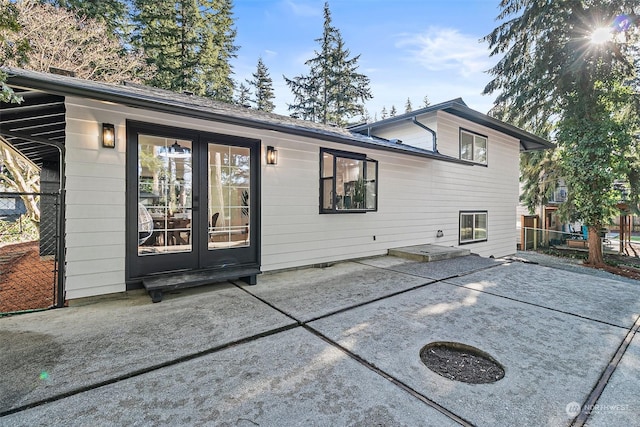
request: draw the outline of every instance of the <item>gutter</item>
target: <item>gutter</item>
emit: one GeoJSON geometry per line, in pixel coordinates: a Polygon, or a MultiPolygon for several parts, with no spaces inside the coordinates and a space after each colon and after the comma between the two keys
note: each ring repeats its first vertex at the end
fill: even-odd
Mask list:
{"type": "MultiPolygon", "coordinates": [[[[370,149],[375,149],[419,157],[435,159],[454,163],[467,164],[468,162],[427,150],[415,151],[406,150],[396,146],[379,144],[337,133],[332,133],[326,129],[315,129],[305,128],[303,123],[298,124],[290,123],[276,123],[254,118],[234,116],[212,111],[207,106],[195,105],[187,105],[184,100],[168,99],[161,98],[144,93],[136,93],[119,86],[105,84],[101,82],[86,81],[61,77],[56,75],[46,75],[42,78],[34,77],[29,77],[28,73],[23,74],[11,69],[4,69],[9,75],[8,83],[15,86],[28,88],[47,92],[63,96],[74,96],[109,102],[173,114],[252,128],[281,132],[291,135],[307,137],[370,149]]],[[[32,136],[28,138],[35,140],[32,136]]]]}
{"type": "Polygon", "coordinates": [[[432,151],[436,152],[437,153],[438,152],[437,147],[437,136],[436,132],[422,123],[417,120],[416,116],[411,117],[411,122],[432,134],[433,142],[433,147],[432,151]]]}

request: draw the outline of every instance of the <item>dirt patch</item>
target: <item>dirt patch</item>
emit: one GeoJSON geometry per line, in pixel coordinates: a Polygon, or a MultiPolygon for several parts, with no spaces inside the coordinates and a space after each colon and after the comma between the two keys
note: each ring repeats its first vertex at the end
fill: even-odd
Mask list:
{"type": "Polygon", "coordinates": [[[56,280],[55,263],[52,257],[40,257],[38,241],[6,245],[0,248],[0,313],[49,308],[54,304],[54,293],[56,280]]]}
{"type": "Polygon", "coordinates": [[[602,265],[594,266],[590,264],[583,263],[584,266],[604,271],[621,276],[637,280],[640,280],[640,258],[633,256],[628,256],[613,254],[606,254],[604,257],[606,264],[602,265]]]}
{"type": "Polygon", "coordinates": [[[633,279],[640,281],[640,268],[633,267],[624,265],[610,265],[608,264],[597,266],[590,265],[585,263],[584,266],[604,271],[617,275],[633,279]]]}
{"type": "Polygon", "coordinates": [[[481,351],[473,347],[458,343],[439,342],[429,344],[422,348],[420,355],[422,361],[429,369],[446,378],[458,381],[476,384],[483,384],[496,382],[504,377],[504,369],[492,357],[481,351]]]}
{"type": "Polygon", "coordinates": [[[605,271],[617,275],[640,281],[640,258],[635,256],[630,256],[608,253],[604,255],[605,264],[596,266],[586,263],[588,256],[588,252],[584,250],[579,251],[575,250],[554,248],[554,249],[539,251],[541,253],[564,258],[578,259],[583,261],[581,265],[587,267],[605,271]]]}

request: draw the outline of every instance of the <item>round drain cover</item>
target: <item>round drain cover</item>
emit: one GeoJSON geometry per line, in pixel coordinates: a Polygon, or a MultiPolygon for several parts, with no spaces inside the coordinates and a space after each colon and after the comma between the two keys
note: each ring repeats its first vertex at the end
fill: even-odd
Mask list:
{"type": "Polygon", "coordinates": [[[482,384],[496,382],[504,377],[504,370],[500,364],[488,354],[474,347],[460,343],[448,342],[433,342],[423,347],[420,352],[420,357],[422,361],[429,369],[442,376],[449,379],[464,382],[476,384],[482,384]]]}

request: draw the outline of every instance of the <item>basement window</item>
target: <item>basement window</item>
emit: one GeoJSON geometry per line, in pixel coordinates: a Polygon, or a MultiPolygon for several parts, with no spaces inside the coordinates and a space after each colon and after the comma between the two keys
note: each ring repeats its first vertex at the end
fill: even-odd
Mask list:
{"type": "Polygon", "coordinates": [[[488,237],[488,216],[487,211],[460,211],[460,219],[459,242],[461,244],[473,243],[487,241],[488,237]]]}
{"type": "Polygon", "coordinates": [[[377,200],[378,186],[377,182],[378,162],[368,158],[363,154],[327,149],[322,148],[320,152],[320,213],[345,213],[377,211],[377,200]]]}

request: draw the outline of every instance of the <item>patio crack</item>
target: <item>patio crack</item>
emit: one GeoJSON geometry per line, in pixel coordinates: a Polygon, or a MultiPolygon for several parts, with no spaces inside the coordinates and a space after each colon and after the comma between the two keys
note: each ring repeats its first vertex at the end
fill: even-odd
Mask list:
{"type": "Polygon", "coordinates": [[[463,284],[459,284],[448,282],[444,279],[441,283],[448,285],[489,295],[515,302],[551,311],[562,314],[568,315],[593,322],[610,326],[627,330],[628,327],[597,319],[566,311],[555,308],[548,307],[540,304],[534,303],[488,291],[475,289],[463,284]]]}
{"type": "Polygon", "coordinates": [[[160,363],[136,370],[95,383],[80,387],[20,406],[5,410],[0,412],[0,418],[64,399],[73,396],[77,395],[133,378],[165,368],[173,366],[196,359],[263,338],[274,335],[293,329],[298,328],[299,324],[296,323],[269,330],[200,351],[182,356],[160,363]]]}
{"type": "Polygon", "coordinates": [[[591,411],[596,405],[598,400],[604,391],[609,381],[627,350],[631,342],[640,328],[640,316],[638,316],[633,326],[629,329],[627,334],[609,363],[602,373],[599,379],[589,395],[581,407],[581,411],[572,422],[571,427],[583,427],[591,415],[591,411]]]}
{"type": "Polygon", "coordinates": [[[383,378],[428,406],[434,409],[456,422],[464,426],[471,427],[475,427],[472,423],[458,415],[419,392],[414,389],[399,379],[379,368],[362,357],[346,348],[309,325],[308,323],[369,304],[427,286],[438,281],[431,282],[398,292],[371,300],[322,315],[307,321],[300,320],[273,304],[254,294],[244,286],[231,281],[235,286],[244,291],[266,305],[297,322],[297,325],[345,354],[354,361],[372,371],[383,378]]]}
{"type": "Polygon", "coordinates": [[[357,354],[351,351],[307,324],[304,323],[300,326],[317,337],[345,354],[350,358],[383,378],[428,406],[463,426],[471,427],[475,426],[472,423],[441,405],[424,395],[389,373],[369,362],[365,359],[357,354]]]}

